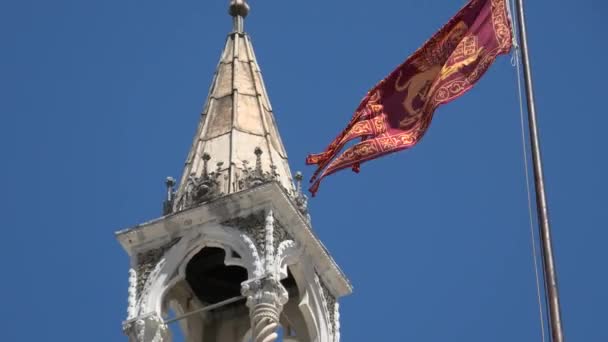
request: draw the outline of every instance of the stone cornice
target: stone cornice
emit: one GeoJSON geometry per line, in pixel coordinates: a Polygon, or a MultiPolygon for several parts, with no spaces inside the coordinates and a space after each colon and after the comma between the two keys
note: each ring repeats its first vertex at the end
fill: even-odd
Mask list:
{"type": "Polygon", "coordinates": [[[119,241],[128,254],[132,255],[162,246],[193,228],[211,224],[218,224],[232,218],[241,217],[263,210],[272,210],[277,220],[292,237],[302,245],[304,251],[311,259],[320,277],[334,296],[338,298],[352,293],[352,286],[346,277],[312,229],[310,222],[298,209],[289,195],[277,182],[271,182],[249,189],[227,195],[189,209],[152,220],[147,222],[115,233],[119,241]]]}

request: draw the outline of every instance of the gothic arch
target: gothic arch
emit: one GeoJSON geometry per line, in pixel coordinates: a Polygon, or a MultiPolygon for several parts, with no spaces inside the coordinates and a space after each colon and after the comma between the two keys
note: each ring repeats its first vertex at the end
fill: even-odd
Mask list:
{"type": "Polygon", "coordinates": [[[147,282],[140,303],[140,315],[154,313],[162,316],[163,309],[162,305],[165,295],[176,283],[185,278],[185,268],[191,258],[206,247],[216,247],[224,249],[226,253],[225,261],[226,265],[240,266],[246,269],[249,278],[256,277],[262,274],[262,264],[255,245],[247,235],[237,229],[220,225],[205,227],[204,231],[194,228],[184,235],[177,244],[170,248],[159,262],[147,282]],[[232,258],[232,251],[238,252],[240,258],[232,258]]]}
{"type": "Polygon", "coordinates": [[[275,260],[275,271],[277,275],[278,273],[280,279],[285,279],[288,275],[287,270],[288,266],[296,264],[298,260],[301,255],[301,248],[292,240],[285,240],[278,245],[275,260]]]}
{"type": "Polygon", "coordinates": [[[327,307],[323,296],[323,291],[320,285],[320,281],[311,263],[300,260],[301,262],[295,263],[289,267],[300,292],[300,297],[298,307],[303,317],[311,341],[318,342],[333,342],[334,340],[330,330],[331,324],[328,310],[332,309],[327,307]]]}

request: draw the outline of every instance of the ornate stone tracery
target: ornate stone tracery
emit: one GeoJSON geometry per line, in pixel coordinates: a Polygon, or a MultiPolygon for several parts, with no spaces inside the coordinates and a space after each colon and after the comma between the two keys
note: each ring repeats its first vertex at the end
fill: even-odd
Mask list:
{"type": "Polygon", "coordinates": [[[339,326],[338,325],[337,320],[340,316],[336,316],[337,310],[337,303],[335,297],[331,293],[323,281],[321,281],[319,276],[315,274],[315,278],[321,289],[322,290],[323,302],[327,316],[330,326],[331,334],[336,341],[337,341],[336,337],[339,326]]]}
{"type": "Polygon", "coordinates": [[[266,183],[271,182],[276,180],[279,175],[277,172],[277,167],[273,164],[270,165],[270,171],[264,171],[262,165],[261,157],[263,153],[262,149],[259,147],[255,147],[254,152],[256,158],[254,167],[249,166],[249,162],[246,160],[242,160],[242,174],[243,178],[240,179],[238,183],[239,190],[243,190],[251,188],[266,183]]]}
{"type": "Polygon", "coordinates": [[[263,211],[259,211],[252,214],[246,216],[233,218],[234,219],[227,220],[221,223],[222,225],[236,228],[240,230],[251,238],[255,244],[255,246],[260,254],[260,255],[264,255],[265,247],[264,240],[265,236],[264,231],[265,217],[263,211]]]}
{"type": "Polygon", "coordinates": [[[251,335],[258,338],[253,341],[275,341],[277,328],[282,321],[281,314],[289,298],[291,291],[285,288],[281,280],[288,276],[287,266],[297,275],[299,284],[306,286],[317,284],[309,289],[300,288],[307,307],[313,308],[317,306],[321,311],[301,309],[311,313],[320,312],[326,317],[319,321],[307,319],[305,324],[309,326],[321,324],[308,332],[308,336],[317,336],[319,342],[335,342],[339,340],[338,307],[335,298],[316,272],[311,268],[310,278],[306,275],[308,267],[292,269],[290,265],[302,262],[306,266],[309,259],[300,257],[301,248],[291,235],[275,217],[273,210],[261,209],[248,215],[226,220],[200,231],[196,229],[190,229],[187,234],[162,246],[137,254],[141,262],[134,264],[141,270],[148,280],[135,279],[135,283],[145,286],[139,299],[138,314],[125,324],[125,332],[132,337],[132,342],[167,341],[164,336],[168,333],[165,326],[153,320],[139,318],[157,315],[155,308],[159,300],[158,294],[165,292],[162,288],[172,288],[170,284],[163,285],[160,289],[155,283],[160,279],[174,283],[179,276],[174,267],[186,264],[190,257],[198,252],[197,245],[218,246],[224,241],[228,242],[224,248],[229,256],[234,255],[228,251],[238,251],[239,259],[233,259],[237,262],[253,263],[258,266],[246,267],[251,271],[249,280],[241,287],[241,293],[246,296],[252,325],[251,335]],[[240,247],[231,243],[232,239],[240,239],[240,247]],[[306,297],[305,293],[314,289],[315,294],[306,297]],[[184,260],[174,259],[181,255],[184,260]]]}
{"type": "Polygon", "coordinates": [[[151,273],[157,265],[160,260],[167,250],[168,250],[178,242],[179,242],[180,238],[175,238],[168,243],[160,247],[148,250],[137,255],[136,280],[136,290],[137,294],[141,297],[142,292],[149,277],[151,273]]]}
{"type": "Polygon", "coordinates": [[[128,300],[127,319],[129,320],[133,318],[137,315],[137,271],[133,268],[129,268],[129,281],[128,296],[128,300]]]}
{"type": "Polygon", "coordinates": [[[220,177],[222,174],[222,170],[223,162],[218,162],[216,166],[218,168],[213,172],[209,172],[208,166],[211,156],[204,152],[202,156],[203,164],[203,168],[201,176],[197,177],[193,174],[188,177],[184,192],[178,200],[176,205],[177,211],[183,210],[214,199],[224,195],[221,190],[220,177]]]}
{"type": "MultiPolygon", "coordinates": [[[[254,242],[259,254],[264,256],[266,252],[266,233],[265,229],[266,221],[266,215],[264,211],[258,211],[249,215],[228,220],[221,222],[222,225],[236,228],[242,231],[250,237],[254,242]]],[[[289,234],[281,224],[280,222],[275,220],[273,226],[273,248],[276,250],[281,242],[292,239],[289,234]]]]}
{"type": "Polygon", "coordinates": [[[270,342],[275,341],[278,336],[276,332],[280,320],[280,316],[283,306],[288,300],[288,295],[287,291],[276,277],[272,275],[268,275],[260,279],[255,279],[244,283],[242,287],[242,294],[247,297],[247,305],[251,311],[251,320],[252,336],[254,341],[261,341],[270,342]]]}

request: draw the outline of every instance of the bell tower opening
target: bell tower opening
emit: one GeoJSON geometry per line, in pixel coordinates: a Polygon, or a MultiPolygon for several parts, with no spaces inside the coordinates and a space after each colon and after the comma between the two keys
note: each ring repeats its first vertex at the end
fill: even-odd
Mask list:
{"type": "Polygon", "coordinates": [[[240,296],[241,283],[247,280],[247,270],[238,266],[227,266],[224,262],[226,255],[224,249],[213,247],[205,247],[189,261],[186,267],[186,280],[192,289],[197,298],[203,303],[208,304],[214,304],[235,297],[240,296]]]}
{"type": "MultiPolygon", "coordinates": [[[[213,247],[204,247],[191,258],[186,264],[184,278],[173,286],[165,298],[170,314],[174,310],[174,316],[186,316],[171,326],[172,336],[176,342],[191,342],[210,341],[241,342],[240,338],[250,327],[249,311],[245,304],[244,299],[213,309],[208,310],[192,315],[188,314],[217,303],[230,299],[241,296],[241,283],[247,280],[248,276],[247,270],[241,266],[225,265],[226,253],[223,248],[213,247]]],[[[233,252],[229,255],[232,259],[241,257],[233,252]]]]}

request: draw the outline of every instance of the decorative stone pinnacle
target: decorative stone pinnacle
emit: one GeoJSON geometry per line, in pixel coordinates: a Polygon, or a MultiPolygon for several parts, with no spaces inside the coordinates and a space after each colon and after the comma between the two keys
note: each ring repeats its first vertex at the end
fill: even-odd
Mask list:
{"type": "Polygon", "coordinates": [[[207,153],[203,153],[201,157],[203,161],[203,169],[200,177],[197,177],[194,172],[189,175],[185,189],[177,201],[176,206],[177,210],[183,210],[216,198],[224,194],[221,190],[220,177],[222,170],[223,162],[217,162],[217,169],[213,172],[209,172],[209,161],[211,160],[211,156],[207,153]]]}
{"type": "Polygon", "coordinates": [[[239,181],[239,189],[241,190],[259,185],[265,183],[273,181],[277,179],[279,175],[277,171],[277,167],[273,164],[269,165],[270,171],[264,171],[262,163],[262,158],[263,150],[259,147],[254,148],[254,154],[256,155],[255,166],[250,168],[248,160],[243,160],[242,163],[243,164],[242,173],[243,177],[239,181]]]}
{"type": "Polygon", "coordinates": [[[231,0],[229,7],[229,14],[234,17],[235,17],[239,16],[244,18],[248,15],[250,8],[248,4],[247,4],[245,0],[231,0]]]}
{"type": "Polygon", "coordinates": [[[302,197],[302,184],[303,176],[301,172],[299,171],[297,171],[294,178],[295,178],[296,182],[296,196],[299,197],[297,198],[302,197]]]}
{"type": "Polygon", "coordinates": [[[297,171],[295,175],[295,177],[296,181],[301,182],[303,180],[303,176],[301,172],[299,171],[297,171]]]}
{"type": "Polygon", "coordinates": [[[165,185],[166,183],[167,188],[173,188],[171,187],[175,186],[176,182],[174,178],[169,176],[169,177],[166,178],[165,185]]]}
{"type": "Polygon", "coordinates": [[[296,204],[301,213],[307,217],[310,221],[310,216],[308,212],[307,203],[307,197],[302,191],[302,183],[303,177],[302,173],[299,171],[295,173],[294,179],[296,180],[295,199],[296,204]]]}
{"type": "Polygon", "coordinates": [[[262,173],[261,156],[263,153],[262,149],[260,147],[256,147],[254,151],[254,152],[256,156],[256,172],[258,172],[260,176],[262,173]]]}
{"type": "Polygon", "coordinates": [[[175,179],[172,177],[167,177],[165,181],[166,189],[167,192],[165,201],[163,203],[163,215],[167,215],[173,212],[174,198],[175,196],[174,187],[176,183],[175,179]]]}
{"type": "Polygon", "coordinates": [[[203,153],[202,158],[203,162],[203,166],[202,177],[204,178],[208,178],[208,162],[211,158],[209,154],[205,153],[203,153]]]}

